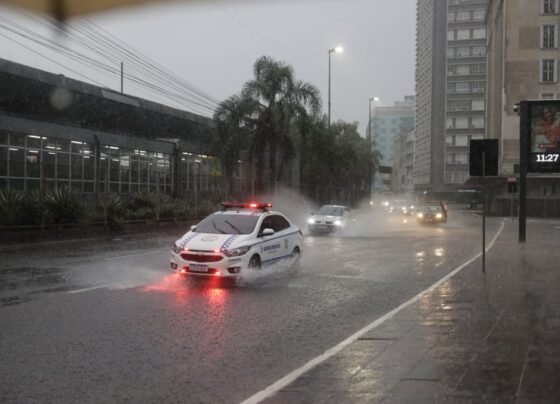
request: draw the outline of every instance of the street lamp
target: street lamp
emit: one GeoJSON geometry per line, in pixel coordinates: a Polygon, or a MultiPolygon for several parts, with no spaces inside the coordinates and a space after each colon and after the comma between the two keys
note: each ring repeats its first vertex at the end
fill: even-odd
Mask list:
{"type": "Polygon", "coordinates": [[[330,127],[331,119],[331,54],[334,53],[341,53],[345,50],[340,46],[338,46],[334,48],[328,50],[329,57],[328,74],[328,123],[330,127]]]}

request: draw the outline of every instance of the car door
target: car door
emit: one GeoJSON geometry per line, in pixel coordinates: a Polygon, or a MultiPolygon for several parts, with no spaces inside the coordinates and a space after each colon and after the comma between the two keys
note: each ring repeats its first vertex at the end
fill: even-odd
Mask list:
{"type": "Polygon", "coordinates": [[[274,261],[281,256],[283,244],[282,235],[277,234],[277,229],[275,215],[268,215],[263,220],[260,227],[258,235],[260,242],[260,248],[261,260],[263,264],[270,263],[274,261]],[[270,236],[265,236],[261,233],[268,228],[274,230],[274,234],[270,236]]]}
{"type": "Polygon", "coordinates": [[[277,258],[282,258],[291,255],[293,249],[297,243],[297,238],[298,234],[292,226],[290,222],[284,217],[280,215],[273,215],[273,222],[275,227],[275,231],[279,238],[279,241],[281,241],[281,247],[278,253],[277,258]]]}

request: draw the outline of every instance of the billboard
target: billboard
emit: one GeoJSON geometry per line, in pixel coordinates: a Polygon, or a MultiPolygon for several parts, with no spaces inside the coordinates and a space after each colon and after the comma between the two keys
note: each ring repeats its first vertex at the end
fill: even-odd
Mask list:
{"type": "Polygon", "coordinates": [[[529,149],[528,172],[535,173],[560,173],[560,101],[529,101],[528,107],[530,138],[528,145],[529,149]]]}

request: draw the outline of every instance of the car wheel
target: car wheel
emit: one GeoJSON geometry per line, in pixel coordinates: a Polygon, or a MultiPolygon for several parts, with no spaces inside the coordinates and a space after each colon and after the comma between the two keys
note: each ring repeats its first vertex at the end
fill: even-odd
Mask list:
{"type": "Polygon", "coordinates": [[[258,255],[253,255],[255,256],[252,256],[249,262],[248,267],[250,269],[260,269],[261,267],[261,261],[258,255]]]}
{"type": "Polygon", "coordinates": [[[301,252],[299,248],[300,247],[295,247],[292,252],[291,254],[292,264],[292,268],[294,269],[298,269],[300,265],[301,252]]]}

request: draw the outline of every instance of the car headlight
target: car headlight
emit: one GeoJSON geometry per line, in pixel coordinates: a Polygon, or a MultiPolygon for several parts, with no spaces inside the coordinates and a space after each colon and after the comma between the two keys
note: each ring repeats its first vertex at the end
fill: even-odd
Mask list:
{"type": "Polygon", "coordinates": [[[424,217],[423,213],[418,213],[417,217],[421,219],[422,218],[424,217]]]}
{"type": "Polygon", "coordinates": [[[436,215],[436,219],[442,219],[443,217],[444,216],[440,213],[437,213],[436,215]]]}
{"type": "Polygon", "coordinates": [[[339,220],[337,220],[334,222],[335,226],[341,226],[342,224],[343,223],[339,220]]]}
{"type": "Polygon", "coordinates": [[[316,222],[314,218],[309,218],[308,220],[308,224],[315,224],[315,222],[316,222]]]}
{"type": "Polygon", "coordinates": [[[226,256],[231,257],[235,257],[244,255],[249,251],[250,247],[251,246],[244,246],[246,247],[241,247],[233,249],[228,250],[224,250],[222,251],[226,256]]]}
{"type": "Polygon", "coordinates": [[[175,244],[174,243],[172,249],[173,253],[178,254],[180,254],[183,250],[183,248],[178,246],[175,244]]]}

